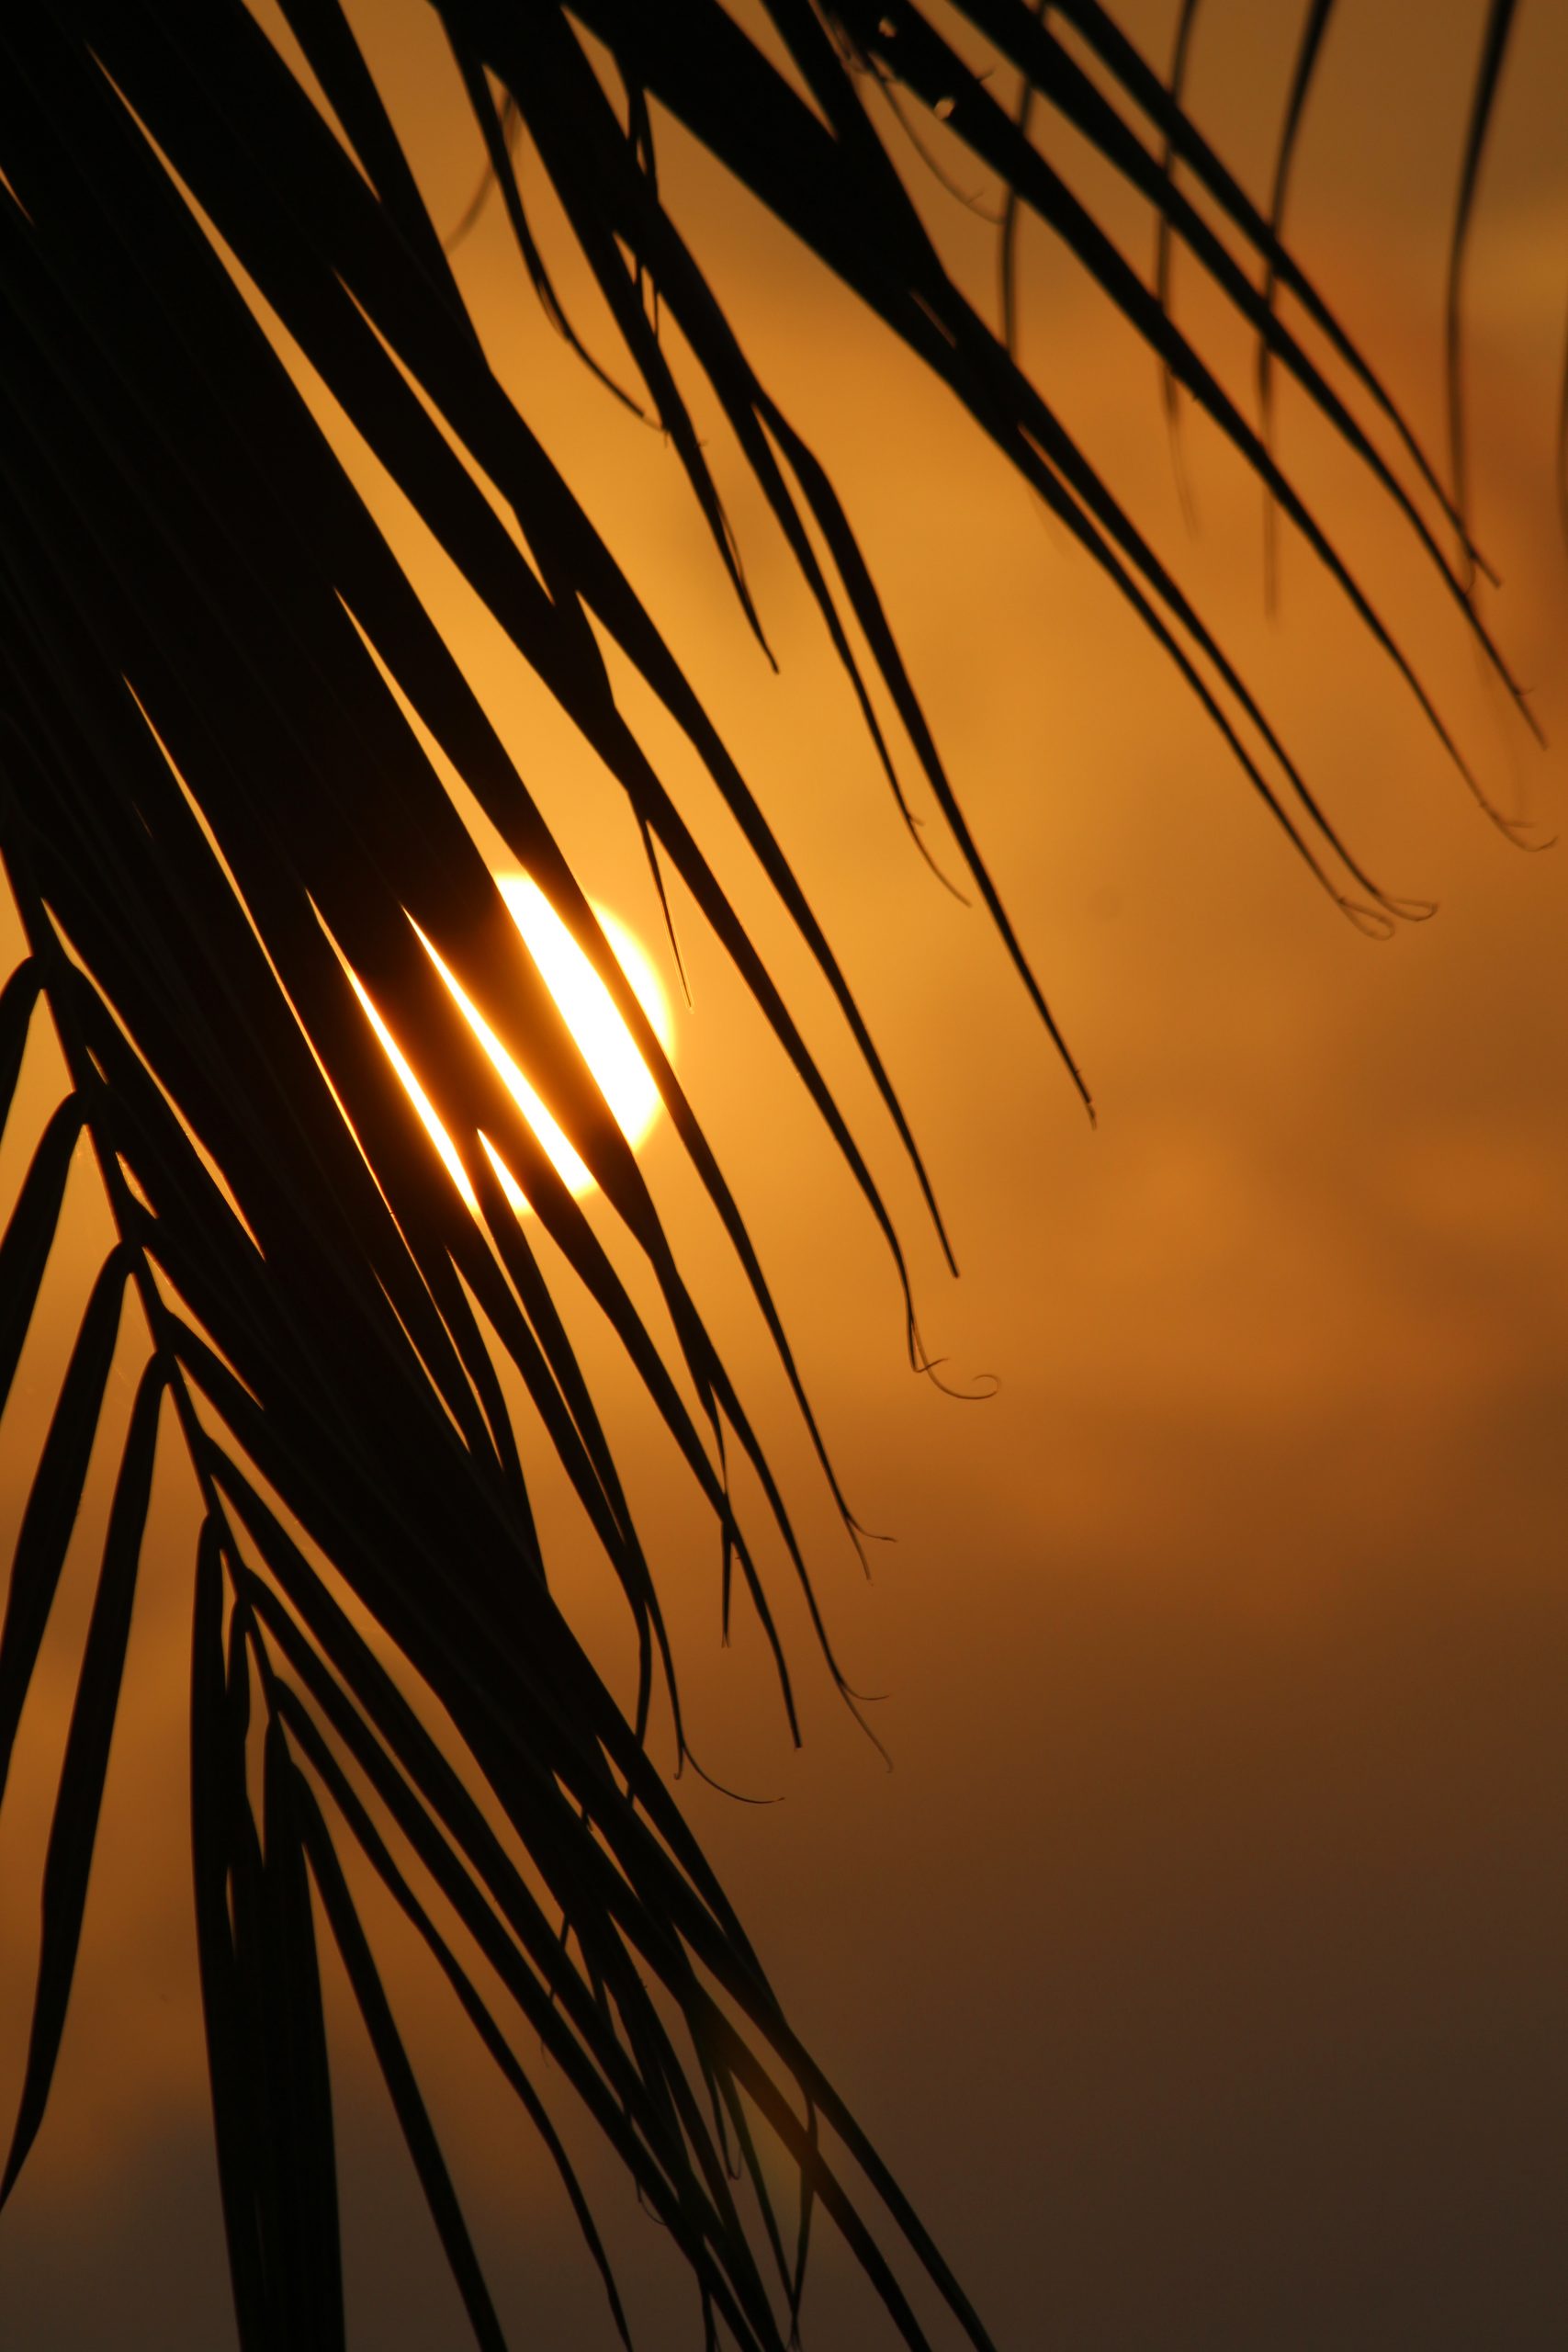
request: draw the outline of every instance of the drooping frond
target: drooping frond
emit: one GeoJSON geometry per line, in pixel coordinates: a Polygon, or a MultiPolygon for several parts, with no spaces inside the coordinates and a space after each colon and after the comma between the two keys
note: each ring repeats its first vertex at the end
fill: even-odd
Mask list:
{"type": "MultiPolygon", "coordinates": [[[[746,2347],[784,2343],[798,2313],[807,2222],[820,2209],[880,2293],[896,2331],[924,2342],[905,2281],[912,2262],[970,2344],[988,2337],[842,2097],[797,2039],[643,1740],[662,1681],[682,1747],[679,1690],[644,1534],[547,1268],[561,1261],[604,1319],[711,1514],[771,1645],[793,1717],[792,1668],[725,1464],[749,1464],[837,1678],[781,1485],[635,1156],[508,912],[427,739],[591,960],[652,1073],[831,1480],[784,1317],[695,1109],[494,719],[357,491],[343,450],[356,436],[619,787],[660,885],[675,876],[732,964],[864,1198],[908,1298],[900,1242],[874,1169],[892,1139],[936,1214],[914,1136],[831,944],[703,695],[488,357],[407,148],[337,0],[283,0],[336,130],[240,0],[46,0],[0,19],[0,845],[22,945],[0,997],[0,1106],[8,1108],[31,1024],[48,1020],[66,1091],[42,1128],[0,1244],[0,1403],[30,1328],[83,1136],[114,1230],[90,1289],[15,1544],[0,1648],[0,1789],[47,1628],[128,1317],[142,1339],[44,1868],[42,1951],[20,2109],[1,2197],[42,2119],[66,2018],[155,1463],[175,1449],[197,1498],[189,1673],[192,1860],[220,2185],[246,2349],[344,2339],[331,2098],[318,1951],[324,1932],[367,2031],[478,2341],[502,2341],[472,2240],[355,1887],[378,1880],[442,1971],[487,2053],[546,2139],[625,2333],[597,2229],[525,2052],[546,2053],[690,2263],[704,2308],[746,2347]],[[661,707],[733,818],[750,878],[763,885],[807,955],[879,1102],[880,1136],[854,1127],[667,775],[621,709],[604,643],[661,707]],[[549,1588],[496,1349],[560,1462],[634,1620],[640,1686],[628,1712],[581,1649],[549,1588]],[[520,1071],[604,1197],[616,1246],[587,1214],[458,996],[520,1071]],[[781,2143],[800,2184],[799,2222],[786,2227],[755,2120],[781,2143]],[[281,356],[296,352],[344,421],[334,442],[281,356]],[[396,1041],[444,1143],[412,1116],[381,1031],[396,1041]]],[[[1089,143],[1341,439],[1428,557],[1487,660],[1505,673],[1471,597],[1458,407],[1446,490],[1379,378],[1280,238],[1289,151],[1327,7],[1313,12],[1267,214],[1253,204],[1111,15],[1092,0],[767,0],[789,72],[715,0],[447,0],[438,13],[531,291],[600,380],[661,425],[740,611],[766,641],[697,416],[715,401],[846,673],[891,787],[914,764],[1073,1080],[1089,1101],[924,716],[838,488],[756,370],[668,198],[657,141],[670,123],[701,145],[941,379],[1114,587],[1196,695],[1293,846],[1367,921],[1407,912],[1358,863],[1189,594],[1019,362],[1011,254],[1025,213],[1056,239],[1265,487],[1442,734],[1438,705],[1315,511],[1251,418],[1051,159],[1062,126],[1089,143]],[[896,124],[876,103],[888,89],[1004,190],[1004,333],[983,318],[940,258],[896,124]],[[536,234],[528,177],[542,173],[618,343],[589,355],[536,234]]],[[[1454,282],[1509,12],[1493,10],[1455,242],[1454,282]]]]}

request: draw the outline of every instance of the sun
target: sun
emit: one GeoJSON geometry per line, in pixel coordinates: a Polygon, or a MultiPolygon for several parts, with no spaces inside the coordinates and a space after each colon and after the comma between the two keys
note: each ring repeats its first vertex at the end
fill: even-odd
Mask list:
{"type": "MultiPolygon", "coordinates": [[[[524,872],[498,876],[498,887],[523,941],[618,1126],[634,1148],[646,1141],[663,1108],[658,1086],[601,976],[536,882],[524,872]]],[[[502,1042],[494,1033],[422,931],[421,942],[555,1168],[574,1196],[581,1199],[596,1189],[595,1179],[502,1042]]],[[[671,1008],[656,968],[634,933],[603,904],[590,900],[593,914],[667,1057],[672,1057],[675,1037],[671,1008]]],[[[352,970],[355,990],[415,1109],[470,1209],[479,1204],[458,1154],[402,1052],[352,970]]],[[[479,1136],[514,1213],[529,1213],[527,1197],[487,1136],[479,1136]]]]}
{"type": "MultiPolygon", "coordinates": [[[[524,941],[623,1134],[635,1148],[648,1136],[663,1107],[658,1087],[601,976],[538,885],[527,875],[519,873],[500,876],[498,886],[524,941]]],[[[652,962],[632,932],[604,906],[590,902],[604,936],[667,1056],[673,1052],[674,1028],[670,1004],[652,962]]]]}

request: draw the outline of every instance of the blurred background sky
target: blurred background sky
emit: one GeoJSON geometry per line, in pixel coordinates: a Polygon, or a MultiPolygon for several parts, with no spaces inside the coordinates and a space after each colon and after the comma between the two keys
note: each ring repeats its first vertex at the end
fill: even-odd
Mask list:
{"type": "MultiPolygon", "coordinates": [[[[782,1063],[676,896],[694,1004],[678,1011],[676,1059],[751,1223],[852,1505],[882,1543],[867,1584],[817,1478],[761,1335],[736,1304],[665,1125],[645,1164],[679,1239],[710,1265],[714,1322],[740,1367],[797,1509],[818,1593],[891,1772],[814,1667],[804,1613],[786,1599],[807,1745],[793,1753],[752,1627],[720,1650],[717,1544],[633,1400],[618,1411],[630,1485],[665,1579],[698,1758],[741,1804],[682,1783],[694,1819],[799,2028],[876,2139],[1006,2352],[1547,2352],[1568,2339],[1568,865],[1510,845],[1472,801],[1399,682],[1288,529],[1270,620],[1263,603],[1260,492],[1190,413],[1180,437],[1198,527],[1188,532],[1154,366],[1036,225],[1020,254],[1022,354],[1217,629],[1352,845],[1394,893],[1438,902],[1435,919],[1369,942],[1291,854],[1189,692],[1028,494],[881,330],[660,123],[661,185],[766,383],[831,472],[857,526],[953,779],[1091,1090],[1093,1132],[983,917],[934,881],[905,834],[796,577],[732,452],[708,445],[782,675],[748,637],[670,451],[602,394],[534,304],[492,203],[458,249],[494,361],[710,702],[823,915],[927,1153],[963,1278],[956,1283],[803,965],[735,856],[726,870],[761,942],[799,985],[815,1041],[859,1116],[910,1246],[922,1337],[973,1402],[913,1377],[890,1265],[782,1063]]],[[[206,2118],[183,1790],[190,1567],[177,1464],[160,1468],[168,1543],[141,1598],[57,2106],[0,2231],[0,2339],[28,2352],[233,2341],[206,2118]]],[[[1483,600],[1553,747],[1541,754],[1483,677],[1452,612],[1376,494],[1283,388],[1280,452],[1400,629],[1495,802],[1540,837],[1562,826],[1568,573],[1553,453],[1568,271],[1568,15],[1539,0],[1520,10],[1471,251],[1465,297],[1476,532],[1505,586],[1483,600]]],[[[1295,171],[1290,232],[1429,446],[1440,448],[1441,288],[1482,0],[1350,0],[1336,14],[1295,171]]],[[[614,2333],[563,2200],[412,1960],[398,1981],[434,2106],[520,2343],[599,2352],[614,2333]]],[[[450,2288],[348,2005],[337,1999],[352,2342],[415,2352],[464,2339],[450,2288]]],[[[633,826],[501,643],[364,474],[585,881],[660,955],[677,995],[633,826]]],[[[92,1561],[77,1560],[0,1827],[0,2111],[18,2086],[34,1960],[36,1868],[92,1561]]],[[[1254,194],[1265,195],[1299,12],[1208,0],[1194,41],[1190,103],[1254,194]]],[[[439,225],[455,224],[478,176],[455,74],[416,0],[360,0],[439,225]]],[[[619,2178],[586,2157],[641,2342],[667,2352],[700,2342],[695,2295],[619,2178]]],[[[79,1182],[79,1260],[54,1280],[0,1452],[0,1512],[14,1526],[102,1217],[79,1182]]],[[[532,1450],[562,1605],[625,1684],[630,1642],[547,1464],[532,1450]]],[[[886,2340],[824,2232],[804,2339],[824,2352],[886,2340]]],[[[990,304],[995,231],[910,153],[952,266],[990,304]]],[[[1178,261],[1174,305],[1249,401],[1252,352],[1178,261]]],[[[693,761],[649,728],[716,858],[727,838],[693,761]]],[[[1173,10],[1118,11],[1163,64],[1173,10]]],[[[925,125],[964,193],[986,187],[925,125]]],[[[1145,220],[1113,216],[1145,265],[1145,220]]]]}

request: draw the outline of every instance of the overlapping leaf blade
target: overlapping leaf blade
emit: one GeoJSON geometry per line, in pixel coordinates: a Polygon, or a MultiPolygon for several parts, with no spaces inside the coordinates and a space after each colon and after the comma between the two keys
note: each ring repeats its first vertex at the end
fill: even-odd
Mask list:
{"type": "Polygon", "coordinates": [[[0,2189],[0,2205],[8,2196],[41,2121],[62,2038],[78,1949],[108,1756],[117,1713],[152,1483],[167,1368],[156,1359],[147,1366],[138,1388],[109,1517],[96,1600],[88,1629],[44,1869],[40,1952],[32,2027],[18,2111],[0,2189]]]}
{"type": "Polygon", "coordinates": [[[4,1621],[0,1627],[0,1799],[6,1785],[19,1723],[83,1495],[119,1329],[127,1271],[124,1254],[117,1249],[100,1271],[86,1306],[28,1495],[12,1557],[4,1621]]]}
{"type": "Polygon", "coordinates": [[[8,1396],[50,1256],[82,1121],[81,1106],[73,1096],[60,1102],[39,1139],[0,1244],[0,1409],[8,1396]]]}
{"type": "Polygon", "coordinates": [[[29,956],[17,965],[0,991],[0,1138],[5,1133],[28,1040],[31,1017],[40,983],[35,962],[29,956]]]}

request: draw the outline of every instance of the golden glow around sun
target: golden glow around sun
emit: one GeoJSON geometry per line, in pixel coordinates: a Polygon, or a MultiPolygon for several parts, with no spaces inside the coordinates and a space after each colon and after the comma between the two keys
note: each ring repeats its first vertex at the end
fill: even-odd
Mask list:
{"type": "MultiPolygon", "coordinates": [[[[646,1138],[661,1109],[658,1088],[601,977],[538,886],[525,874],[501,876],[500,891],[541,975],[561,1012],[618,1125],[634,1148],[646,1138]]],[[[673,1050],[674,1033],[670,1006],[652,962],[632,933],[603,906],[592,908],[610,947],[667,1056],[673,1050]]]]}
{"type": "MultiPolygon", "coordinates": [[[[556,1002],[615,1122],[634,1148],[647,1138],[662,1107],[657,1085],[598,972],[532,877],[520,873],[498,876],[498,885],[525,947],[556,1002]]],[[[501,1039],[496,1035],[422,931],[421,942],[555,1168],[574,1195],[581,1198],[595,1188],[591,1172],[501,1039]]],[[[595,901],[592,911],[667,1056],[672,1052],[675,1033],[668,998],[648,955],[626,925],[595,901]]],[[[403,1054],[356,977],[349,971],[356,994],[425,1128],[470,1209],[479,1204],[461,1159],[403,1054]]],[[[513,1210],[521,1216],[530,1207],[525,1195],[487,1136],[479,1136],[513,1210]]]]}

